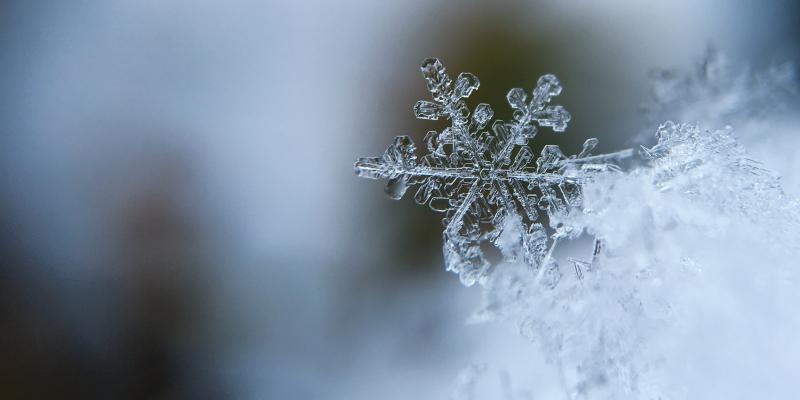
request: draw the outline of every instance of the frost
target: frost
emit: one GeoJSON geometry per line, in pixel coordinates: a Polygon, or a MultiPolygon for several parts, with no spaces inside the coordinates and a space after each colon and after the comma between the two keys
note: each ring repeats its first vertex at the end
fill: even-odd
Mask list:
{"type": "MultiPolygon", "coordinates": [[[[688,397],[667,379],[670,353],[663,348],[671,339],[665,332],[678,336],[698,310],[705,310],[708,295],[738,279],[730,263],[740,257],[751,257],[755,248],[773,257],[759,256],[746,278],[765,283],[772,293],[795,296],[787,284],[795,275],[793,265],[798,253],[796,238],[800,237],[799,205],[783,193],[777,177],[750,159],[730,128],[711,132],[694,125],[666,122],[656,132],[657,144],[641,149],[648,163],[625,174],[605,174],[584,185],[584,206],[594,210],[590,213],[571,213],[565,221],[604,239],[586,260],[572,260],[576,273],[563,275],[556,285],[540,285],[541,275],[520,263],[509,262],[496,269],[487,281],[483,306],[472,319],[479,321],[508,317],[518,322],[521,333],[538,344],[558,370],[562,387],[569,399],[676,399],[688,397]]],[[[735,284],[742,291],[747,285],[735,284]]],[[[710,315],[701,311],[701,319],[710,315]]]]}
{"type": "Polygon", "coordinates": [[[462,283],[468,286],[484,281],[491,267],[480,246],[489,242],[500,248],[507,260],[523,259],[527,264],[550,276],[559,268],[550,255],[559,239],[579,236],[580,231],[557,222],[582,205],[581,187],[597,173],[618,170],[616,162],[633,154],[631,150],[602,155],[590,155],[598,140],[588,138],[577,155],[566,156],[558,146],[547,144],[536,158],[528,144],[543,126],[560,133],[566,129],[570,116],[563,106],[549,104],[563,90],[557,78],[550,74],[540,77],[530,95],[522,88],[511,89],[506,97],[514,115],[510,121],[494,120],[490,130],[485,129],[495,114],[489,105],[481,102],[471,113],[464,100],[480,87],[479,79],[471,73],[461,73],[454,83],[438,59],[427,59],[420,68],[433,101],[420,100],[412,108],[417,118],[435,120],[443,117],[451,124],[441,132],[429,131],[425,138],[427,153],[418,162],[412,140],[407,136],[398,136],[380,157],[360,158],[354,165],[357,176],[374,179],[387,179],[386,193],[393,199],[400,199],[409,188],[416,187],[414,200],[444,214],[443,251],[447,270],[458,274],[462,283]],[[514,238],[498,240],[504,231],[513,228],[514,238]],[[544,213],[554,233],[548,233],[542,223],[544,213]]]}
{"type": "Polygon", "coordinates": [[[737,134],[750,153],[771,169],[779,172],[785,177],[783,184],[786,189],[796,191],[800,188],[800,177],[792,172],[800,167],[793,144],[800,118],[797,112],[799,104],[797,95],[800,88],[797,65],[790,62],[769,62],[762,68],[741,68],[727,58],[724,53],[711,48],[689,70],[673,69],[662,69],[654,71],[651,76],[651,97],[645,106],[647,124],[638,137],[638,141],[649,140],[657,126],[667,120],[693,123],[710,128],[735,127],[737,134]]]}
{"type": "MultiPolygon", "coordinates": [[[[800,256],[800,203],[784,191],[778,176],[753,159],[731,127],[713,121],[744,121],[761,116],[756,111],[779,107],[777,98],[791,93],[788,69],[775,69],[767,80],[732,79],[713,54],[696,78],[661,81],[661,105],[681,116],[697,115],[704,124],[663,122],[655,130],[655,142],[638,149],[639,164],[620,167],[620,160],[634,155],[632,149],[593,157],[597,139],[588,139],[578,153],[567,157],[558,146],[545,145],[537,158],[527,144],[543,126],[558,132],[565,130],[570,115],[560,106],[550,104],[562,89],[554,75],[544,75],[531,93],[513,88],[506,97],[514,113],[510,122],[494,121],[489,105],[479,104],[471,113],[463,100],[480,86],[476,76],[462,73],[454,84],[437,60],[427,60],[422,69],[434,101],[421,101],[413,108],[418,118],[450,120],[449,128],[426,135],[427,154],[417,161],[414,145],[407,136],[398,136],[381,157],[359,159],[354,167],[358,176],[388,180],[387,193],[398,200],[408,188],[416,187],[415,200],[445,214],[444,256],[447,269],[457,273],[465,285],[479,283],[484,286],[482,307],[472,316],[473,321],[508,319],[516,322],[521,334],[538,344],[558,374],[558,385],[569,399],[791,398],[798,347],[794,344],[800,320],[792,305],[798,303],[796,261],[800,256]],[[595,237],[594,247],[571,251],[566,258],[570,268],[560,268],[553,250],[562,239],[574,239],[583,233],[595,237]],[[491,269],[480,245],[488,243],[500,249],[504,262],[491,269]],[[758,380],[741,393],[737,380],[758,380]],[[765,375],[767,360],[778,366],[765,375]],[[708,385],[715,379],[726,385],[708,385]]],[[[466,378],[462,397],[469,398],[476,374],[466,378]]]]}
{"type": "Polygon", "coordinates": [[[661,191],[676,191],[697,204],[705,204],[716,214],[723,213],[756,223],[754,228],[761,237],[770,237],[772,244],[795,249],[799,244],[786,233],[798,227],[798,206],[796,201],[785,194],[776,174],[762,167],[761,163],[750,158],[730,127],[715,131],[702,130],[698,126],[689,124],[678,124],[668,121],[660,126],[656,134],[659,143],[649,148],[643,147],[643,153],[651,162],[650,172],[654,186],[661,191]]]}

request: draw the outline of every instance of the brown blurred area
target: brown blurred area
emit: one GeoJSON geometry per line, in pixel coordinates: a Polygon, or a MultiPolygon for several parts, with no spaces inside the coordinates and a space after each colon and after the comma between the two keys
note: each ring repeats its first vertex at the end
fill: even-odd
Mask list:
{"type": "MultiPolygon", "coordinates": [[[[153,175],[142,184],[126,187],[120,204],[113,205],[113,227],[113,256],[105,260],[92,287],[70,287],[60,290],[51,287],[60,283],[47,276],[38,276],[33,272],[55,267],[42,264],[15,234],[15,227],[5,223],[2,238],[3,278],[0,282],[2,330],[0,334],[0,351],[3,355],[0,391],[1,398],[115,398],[126,399],[223,398],[221,389],[211,376],[205,376],[202,366],[194,365],[187,353],[203,351],[197,342],[203,331],[203,314],[209,314],[207,296],[212,284],[206,276],[209,247],[197,225],[199,217],[184,207],[186,193],[181,190],[187,179],[187,171],[175,159],[167,159],[162,163],[148,165],[153,175]],[[103,324],[89,329],[102,329],[99,342],[87,343],[76,324],[103,324]],[[64,302],[77,302],[71,307],[64,302]]],[[[56,273],[62,280],[71,278],[56,273]]]]}

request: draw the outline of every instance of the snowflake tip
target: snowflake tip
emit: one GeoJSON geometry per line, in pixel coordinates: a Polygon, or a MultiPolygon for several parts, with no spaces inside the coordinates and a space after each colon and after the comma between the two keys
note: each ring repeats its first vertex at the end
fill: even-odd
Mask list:
{"type": "Polygon", "coordinates": [[[523,88],[514,88],[508,91],[507,100],[509,104],[513,109],[518,110],[522,110],[526,108],[527,96],[523,88]]]}
{"type": "Polygon", "coordinates": [[[480,83],[479,79],[473,74],[466,72],[462,72],[458,77],[456,81],[453,96],[455,98],[466,98],[470,96],[474,90],[478,90],[480,83]]]}
{"type": "Polygon", "coordinates": [[[533,105],[540,106],[550,102],[551,98],[559,95],[562,91],[562,87],[556,76],[551,74],[547,74],[540,77],[537,82],[537,85],[533,92],[533,105]]]}
{"type": "Polygon", "coordinates": [[[448,75],[446,74],[445,69],[441,62],[435,58],[429,58],[424,60],[421,69],[422,74],[426,81],[428,89],[432,94],[435,100],[443,100],[446,94],[449,93],[452,82],[448,75]]]}
{"type": "Polygon", "coordinates": [[[473,112],[472,117],[476,124],[481,127],[485,126],[489,122],[493,116],[494,112],[489,104],[483,103],[479,103],[473,112]]]}

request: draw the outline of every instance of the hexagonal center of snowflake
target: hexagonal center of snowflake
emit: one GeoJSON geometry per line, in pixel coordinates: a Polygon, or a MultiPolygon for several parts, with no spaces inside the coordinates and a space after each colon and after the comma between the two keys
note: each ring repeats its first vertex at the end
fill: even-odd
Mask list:
{"type": "Polygon", "coordinates": [[[481,180],[488,180],[493,179],[494,173],[493,175],[493,170],[490,168],[481,167],[478,171],[478,175],[481,180]]]}

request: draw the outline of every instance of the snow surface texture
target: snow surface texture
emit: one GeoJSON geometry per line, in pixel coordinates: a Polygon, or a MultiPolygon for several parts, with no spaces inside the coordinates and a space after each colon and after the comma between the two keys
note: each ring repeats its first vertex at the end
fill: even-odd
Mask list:
{"type": "MultiPolygon", "coordinates": [[[[420,101],[414,109],[420,118],[448,117],[452,125],[441,133],[428,134],[428,154],[417,164],[411,139],[399,136],[382,157],[361,159],[355,164],[358,176],[390,179],[386,192],[398,199],[408,186],[420,185],[415,200],[445,213],[444,250],[447,268],[458,273],[466,286],[477,282],[485,286],[483,307],[472,316],[475,321],[509,319],[518,323],[521,333],[540,345],[549,362],[556,367],[565,399],[709,399],[792,398],[799,388],[800,370],[795,366],[800,350],[794,339],[800,331],[800,317],[791,306],[800,303],[795,266],[800,252],[800,205],[780,187],[779,178],[751,158],[731,128],[709,129],[693,124],[666,122],[657,127],[656,144],[640,149],[641,163],[623,172],[616,162],[633,154],[630,150],[603,156],[589,156],[597,140],[589,139],[578,156],[566,157],[556,146],[546,146],[534,165],[527,143],[536,133],[535,124],[563,131],[570,116],[561,107],[547,105],[562,89],[553,75],[542,76],[530,103],[518,88],[509,92],[508,101],[516,111],[513,123],[495,122],[491,133],[481,132],[493,115],[486,104],[476,107],[471,120],[462,99],[479,87],[476,76],[461,74],[454,87],[437,60],[427,60],[422,69],[436,103],[420,101]],[[595,237],[595,246],[583,256],[559,265],[552,252],[556,242],[585,234],[595,237]],[[505,261],[491,269],[479,247],[489,242],[501,249],[505,261]]],[[[663,109],[703,101],[718,108],[693,111],[707,119],[741,118],[743,111],[764,116],[758,107],[774,107],[772,91],[753,91],[748,83],[738,88],[707,89],[709,83],[671,77],[657,85],[671,85],[670,93],[686,97],[668,97],[663,109]],[[743,107],[736,113],[712,100],[726,90],[743,107]]],[[[476,370],[455,398],[475,398],[476,370]]],[[[790,80],[784,71],[761,87],[786,88],[790,80]]],[[[713,78],[713,65],[705,64],[704,72],[713,78]]]]}

